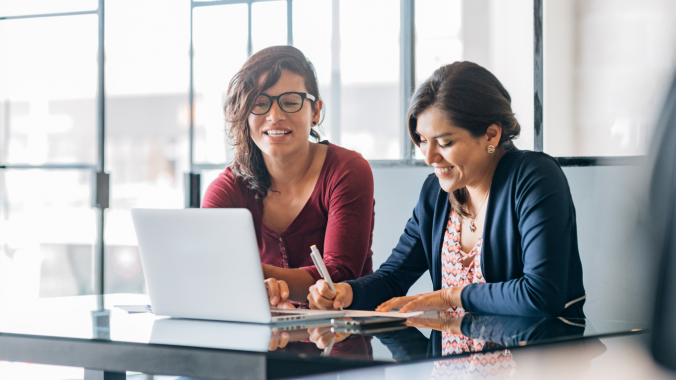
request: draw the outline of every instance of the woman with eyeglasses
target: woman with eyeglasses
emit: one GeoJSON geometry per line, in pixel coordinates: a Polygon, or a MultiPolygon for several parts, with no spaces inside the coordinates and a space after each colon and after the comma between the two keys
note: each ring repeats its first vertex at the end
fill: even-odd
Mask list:
{"type": "Polygon", "coordinates": [[[419,200],[398,243],[385,263],[372,275],[336,284],[336,294],[321,280],[310,288],[310,308],[329,309],[343,307],[389,311],[396,308],[401,312],[425,310],[448,310],[452,316],[461,316],[464,312],[541,317],[545,316],[582,318],[585,293],[577,239],[575,209],[566,178],[555,159],[543,153],[517,150],[512,141],[519,135],[520,127],[511,108],[511,96],[494,75],[484,68],[471,62],[457,62],[440,68],[418,88],[412,99],[408,114],[409,135],[425,156],[425,162],[435,169],[423,185],[419,200]],[[406,297],[409,288],[429,269],[435,292],[406,297]]]}
{"type": "Polygon", "coordinates": [[[370,165],[360,154],[326,142],[319,142],[319,133],[315,130],[321,121],[323,103],[320,97],[314,68],[299,49],[289,46],[276,46],[264,49],[251,56],[230,82],[225,107],[226,120],[229,124],[228,135],[235,148],[234,161],[207,189],[203,202],[204,208],[248,208],[252,213],[271,306],[294,307],[289,301],[307,302],[308,288],[321,278],[311,259],[310,247],[315,244],[321,253],[331,277],[337,281],[351,280],[373,273],[371,245],[374,222],[374,185],[370,165]]]}

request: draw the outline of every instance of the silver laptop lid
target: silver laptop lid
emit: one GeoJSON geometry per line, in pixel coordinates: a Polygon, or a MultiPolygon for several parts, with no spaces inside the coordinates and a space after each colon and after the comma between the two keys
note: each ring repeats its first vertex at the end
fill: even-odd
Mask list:
{"type": "Polygon", "coordinates": [[[271,317],[252,217],[248,209],[183,209],[167,210],[133,209],[131,213],[135,226],[142,265],[153,310],[156,314],[182,318],[206,319],[262,323],[270,323],[271,317]]]}

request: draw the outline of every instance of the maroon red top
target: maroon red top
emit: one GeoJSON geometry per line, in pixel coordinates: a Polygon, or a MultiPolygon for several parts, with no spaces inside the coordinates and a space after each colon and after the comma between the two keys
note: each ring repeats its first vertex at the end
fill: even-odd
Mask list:
{"type": "Polygon", "coordinates": [[[355,279],[373,273],[371,244],[374,225],[374,184],[370,164],[358,153],[329,143],[325,160],[312,194],[306,204],[291,224],[279,235],[263,222],[263,202],[255,199],[254,193],[240,180],[236,178],[229,167],[209,186],[205,195],[202,208],[248,208],[252,214],[262,263],[284,268],[302,268],[309,272],[316,281],[321,278],[310,257],[310,247],[315,244],[322,255],[333,282],[355,279]]]}

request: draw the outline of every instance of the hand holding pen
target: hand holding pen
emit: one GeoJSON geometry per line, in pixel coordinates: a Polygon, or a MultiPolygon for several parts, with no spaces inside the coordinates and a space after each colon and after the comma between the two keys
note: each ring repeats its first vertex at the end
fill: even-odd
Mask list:
{"type": "MultiPolygon", "coordinates": [[[[316,245],[313,245],[310,249],[310,256],[315,265],[319,274],[324,280],[331,291],[335,298],[338,294],[336,288],[327,269],[321,254],[319,252],[316,245]]],[[[310,307],[312,307],[312,288],[317,286],[317,284],[310,286],[310,293],[308,296],[308,301],[310,301],[310,307]]],[[[340,310],[343,310],[343,305],[339,303],[340,310]]]]}

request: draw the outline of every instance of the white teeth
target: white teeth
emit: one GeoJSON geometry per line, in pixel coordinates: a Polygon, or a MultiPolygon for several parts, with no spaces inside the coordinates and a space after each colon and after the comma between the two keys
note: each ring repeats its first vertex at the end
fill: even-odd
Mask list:
{"type": "Polygon", "coordinates": [[[446,167],[448,168],[435,168],[434,171],[437,174],[443,174],[449,172],[452,168],[450,167],[446,167]]]}
{"type": "Polygon", "coordinates": [[[288,132],[280,130],[272,130],[264,132],[268,135],[274,137],[280,137],[285,135],[286,134],[290,133],[290,131],[288,132]]]}

